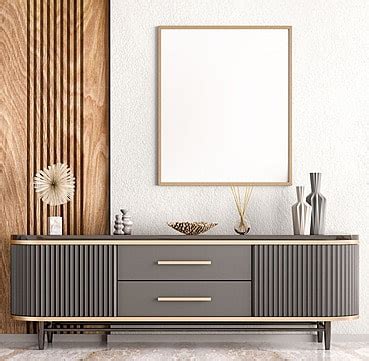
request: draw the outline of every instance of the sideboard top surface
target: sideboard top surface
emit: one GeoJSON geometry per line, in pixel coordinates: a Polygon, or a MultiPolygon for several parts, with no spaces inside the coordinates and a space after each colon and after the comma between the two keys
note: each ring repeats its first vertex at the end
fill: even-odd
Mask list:
{"type": "Polygon", "coordinates": [[[123,235],[119,236],[113,235],[64,235],[60,236],[50,235],[13,235],[12,240],[104,240],[108,241],[123,240],[251,240],[326,240],[357,240],[359,239],[358,235],[348,235],[344,234],[340,235],[265,235],[249,235],[245,236],[233,235],[206,235],[188,236],[179,234],[177,235],[123,235]]]}
{"type": "Polygon", "coordinates": [[[11,242],[14,245],[61,245],[65,244],[74,245],[107,245],[111,244],[118,245],[212,245],[302,245],[333,245],[358,244],[358,235],[317,235],[311,236],[277,235],[252,235],[248,236],[226,235],[202,235],[196,236],[174,235],[137,235],[125,236],[103,235],[75,235],[63,236],[31,235],[14,235],[11,242]]]}

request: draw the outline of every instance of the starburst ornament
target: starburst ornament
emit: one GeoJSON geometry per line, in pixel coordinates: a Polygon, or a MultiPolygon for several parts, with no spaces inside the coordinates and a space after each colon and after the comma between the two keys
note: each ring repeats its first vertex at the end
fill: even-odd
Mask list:
{"type": "Polygon", "coordinates": [[[35,189],[42,201],[52,206],[56,206],[64,204],[71,200],[74,194],[75,186],[75,179],[69,167],[66,164],[58,163],[56,164],[50,165],[42,170],[38,171],[34,177],[34,185],[35,189]]]}

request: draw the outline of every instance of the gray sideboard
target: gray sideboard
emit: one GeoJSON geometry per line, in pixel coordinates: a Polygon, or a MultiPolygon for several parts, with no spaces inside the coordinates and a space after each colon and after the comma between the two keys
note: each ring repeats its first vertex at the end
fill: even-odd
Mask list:
{"type": "Polygon", "coordinates": [[[325,335],[325,348],[330,348],[330,329],[332,321],[357,318],[359,313],[358,258],[358,236],[199,236],[195,237],[177,236],[69,236],[65,237],[45,236],[15,236],[12,242],[12,314],[15,319],[38,322],[40,349],[46,332],[49,342],[59,323],[76,324],[86,322],[106,326],[95,330],[110,332],[110,325],[123,325],[113,330],[126,331],[132,325],[146,330],[165,325],[176,325],[178,331],[196,332],[191,325],[213,332],[218,329],[245,332],[250,331],[250,325],[279,324],[272,331],[285,331],[290,325],[294,331],[313,331],[317,333],[319,343],[325,335]]]}

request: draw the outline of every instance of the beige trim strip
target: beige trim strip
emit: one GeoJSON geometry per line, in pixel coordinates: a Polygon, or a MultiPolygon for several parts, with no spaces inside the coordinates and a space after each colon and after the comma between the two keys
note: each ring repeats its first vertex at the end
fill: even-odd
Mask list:
{"type": "Polygon", "coordinates": [[[211,302],[213,298],[209,297],[158,297],[157,300],[159,302],[211,302]]]}
{"type": "Polygon", "coordinates": [[[66,321],[95,322],[99,321],[104,322],[112,322],[116,321],[131,322],[179,322],[183,321],[198,322],[254,322],[252,321],[258,322],[263,321],[267,322],[306,321],[333,321],[354,320],[359,318],[359,315],[332,317],[44,317],[20,316],[12,315],[13,320],[26,321],[66,321]]]}
{"type": "Polygon", "coordinates": [[[249,25],[251,26],[245,25],[223,25],[225,26],[219,25],[178,25],[180,26],[174,25],[176,26],[158,26],[158,29],[286,29],[291,30],[293,26],[289,25],[266,25],[268,26],[260,25],[249,25]]]}
{"type": "Polygon", "coordinates": [[[12,240],[11,245],[120,245],[124,246],[135,245],[229,245],[304,245],[352,245],[359,244],[359,240],[279,240],[201,240],[197,239],[169,240],[79,240],[56,240],[49,239],[45,240],[12,240]]]}
{"type": "MultiPolygon", "coordinates": [[[[165,182],[160,180],[160,184],[158,180],[158,185],[163,186],[290,186],[292,185],[292,181],[280,182],[165,182]]],[[[292,170],[288,170],[288,174],[292,174],[292,170]]],[[[161,165],[160,168],[161,170],[161,165]]]]}
{"type": "Polygon", "coordinates": [[[158,260],[157,263],[159,265],[211,265],[213,261],[209,260],[172,260],[174,261],[168,260],[158,260]]]}

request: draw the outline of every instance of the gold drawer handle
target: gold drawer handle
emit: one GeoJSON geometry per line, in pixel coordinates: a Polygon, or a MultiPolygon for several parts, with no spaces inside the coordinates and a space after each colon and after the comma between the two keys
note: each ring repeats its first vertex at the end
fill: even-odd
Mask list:
{"type": "Polygon", "coordinates": [[[159,265],[211,265],[213,261],[209,260],[158,260],[157,263],[159,265]]]}
{"type": "Polygon", "coordinates": [[[211,302],[213,298],[209,297],[158,297],[157,300],[159,302],[211,302]]]}

